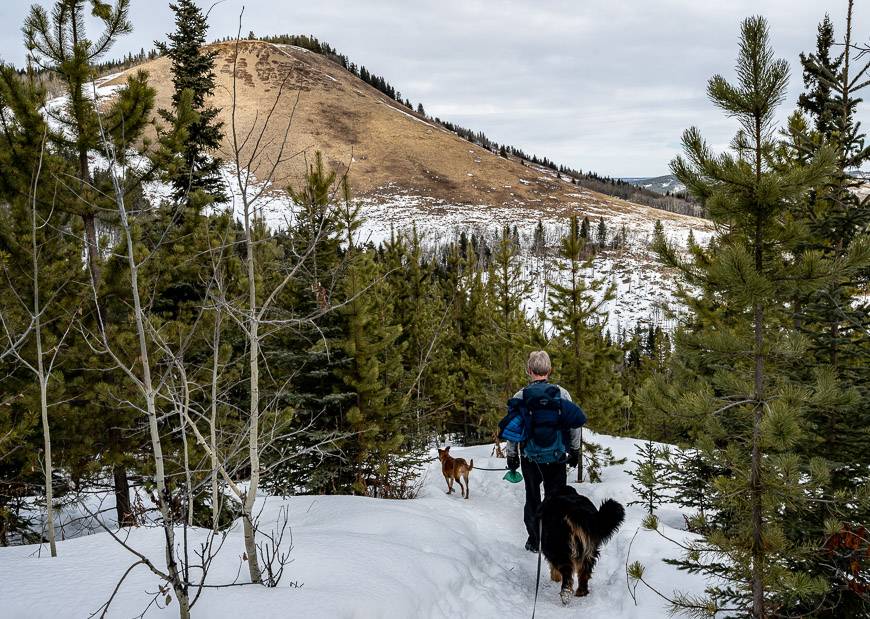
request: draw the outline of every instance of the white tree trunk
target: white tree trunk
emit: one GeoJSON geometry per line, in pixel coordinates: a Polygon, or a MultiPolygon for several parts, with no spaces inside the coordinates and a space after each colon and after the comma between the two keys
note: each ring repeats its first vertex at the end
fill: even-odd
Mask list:
{"type": "Polygon", "coordinates": [[[219,308],[216,314],[213,338],[213,357],[211,391],[210,443],[211,447],[211,485],[212,507],[212,529],[216,534],[219,529],[220,508],[218,474],[217,439],[216,435],[218,386],[220,355],[219,353],[220,345],[221,313],[219,308]]]}
{"type": "Polygon", "coordinates": [[[44,445],[44,466],[47,528],[51,557],[57,557],[53,502],[52,457],[47,394],[48,378],[44,365],[41,324],[41,316],[38,255],[36,235],[38,230],[36,202],[36,192],[38,185],[38,180],[42,165],[42,152],[33,188],[33,202],[31,212],[31,229],[32,237],[31,241],[33,276],[33,315],[36,343],[36,368],[40,391],[40,406],[44,445]]]}
{"type": "Polygon", "coordinates": [[[152,382],[150,359],[145,327],[145,318],[139,292],[138,277],[138,265],[136,261],[132,236],[124,203],[124,196],[115,171],[112,169],[112,177],[121,223],[126,239],[127,259],[130,272],[130,283],[133,300],[134,317],[139,347],[139,359],[142,369],[140,386],[145,400],[149,434],[154,462],[154,481],[158,496],[158,503],[165,539],[165,554],[168,574],[177,600],[181,619],[188,619],[190,615],[189,601],[175,556],[175,537],[174,526],[170,509],[170,498],[166,481],[164,460],[156,407],[156,398],[157,394],[152,382]]]}
{"type": "MultiPolygon", "coordinates": [[[[51,442],[48,416],[47,387],[46,377],[41,374],[39,378],[40,386],[40,395],[41,415],[43,431],[45,463],[44,461],[45,485],[47,529],[51,556],[57,556],[53,506],[52,459],[51,442]]],[[[39,357],[40,372],[42,372],[41,343],[38,351],[39,357]]]]}
{"type": "Polygon", "coordinates": [[[245,494],[243,506],[244,532],[244,541],[251,581],[255,583],[263,582],[258,559],[253,512],[259,480],[260,469],[258,443],[259,439],[259,370],[258,366],[259,354],[259,317],[257,311],[256,267],[251,225],[251,208],[246,199],[243,198],[249,301],[249,326],[248,330],[250,363],[250,419],[249,442],[249,458],[251,473],[249,488],[245,494]]]}

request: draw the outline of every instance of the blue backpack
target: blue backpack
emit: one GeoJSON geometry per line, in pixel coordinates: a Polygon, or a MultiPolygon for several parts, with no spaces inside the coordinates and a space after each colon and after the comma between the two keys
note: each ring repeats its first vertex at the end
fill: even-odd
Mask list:
{"type": "Polygon", "coordinates": [[[563,429],[561,392],[558,386],[545,383],[535,383],[523,389],[523,398],[512,398],[508,404],[508,414],[500,423],[500,438],[523,445],[523,453],[528,460],[541,464],[549,464],[563,461],[566,453],[566,446],[563,429]]]}

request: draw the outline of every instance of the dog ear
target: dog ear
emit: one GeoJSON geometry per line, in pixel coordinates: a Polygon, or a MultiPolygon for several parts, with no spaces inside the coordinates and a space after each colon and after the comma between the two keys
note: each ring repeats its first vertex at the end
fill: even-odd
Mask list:
{"type": "Polygon", "coordinates": [[[449,453],[450,447],[450,446],[446,446],[444,450],[446,454],[448,451],[449,453]]]}

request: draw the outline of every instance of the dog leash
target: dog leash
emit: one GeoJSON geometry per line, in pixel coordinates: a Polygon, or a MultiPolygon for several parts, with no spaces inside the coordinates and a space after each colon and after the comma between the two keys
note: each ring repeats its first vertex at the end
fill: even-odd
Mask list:
{"type": "MultiPolygon", "coordinates": [[[[502,472],[508,470],[506,466],[499,468],[487,468],[474,466],[471,468],[475,470],[488,471],[497,471],[502,472]]],[[[438,461],[438,458],[432,458],[426,461],[429,462],[433,462],[438,461]]]]}
{"type": "MultiPolygon", "coordinates": [[[[539,514],[538,521],[538,555],[536,580],[535,595],[533,605],[532,619],[535,619],[536,607],[539,591],[541,572],[542,555],[541,551],[542,539],[542,519],[539,514]]],[[[541,480],[543,480],[543,472],[542,472],[539,464],[535,462],[541,480]]]]}
{"type": "Polygon", "coordinates": [[[541,543],[542,525],[542,521],[539,518],[538,552],[536,583],[535,594],[533,605],[532,619],[535,619],[536,607],[538,597],[540,581],[542,560],[541,559],[541,543]]]}

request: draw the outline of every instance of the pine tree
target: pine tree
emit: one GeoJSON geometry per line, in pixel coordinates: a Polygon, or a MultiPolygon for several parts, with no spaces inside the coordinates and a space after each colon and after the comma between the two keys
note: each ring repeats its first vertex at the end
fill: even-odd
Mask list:
{"type": "MultiPolygon", "coordinates": [[[[91,168],[89,156],[93,150],[103,151],[104,140],[110,143],[119,160],[123,160],[125,152],[136,142],[150,118],[156,92],[147,84],[147,75],[141,71],[129,77],[127,83],[106,106],[101,106],[102,121],[93,97],[89,96],[89,84],[94,75],[96,63],[110,50],[118,37],[131,32],[132,27],[128,20],[129,0],[117,0],[115,4],[93,1],[92,14],[103,27],[98,37],[87,37],[85,15],[86,0],[56,0],[51,15],[40,5],[32,5],[23,27],[29,63],[58,77],[66,90],[68,103],[59,113],[51,112],[66,131],[51,139],[58,152],[67,153],[77,183],[68,199],[58,200],[58,208],[81,218],[83,225],[84,251],[93,288],[99,292],[101,281],[102,254],[99,245],[99,213],[113,212],[113,204],[107,204],[107,197],[114,194],[104,174],[102,184],[91,168]]],[[[105,443],[107,454],[103,461],[112,464],[119,522],[131,524],[129,490],[124,463],[124,445],[118,428],[126,425],[117,415],[114,407],[101,417],[109,427],[105,443]]],[[[136,184],[135,179],[129,179],[128,189],[136,184]]]]}
{"type": "Polygon", "coordinates": [[[352,396],[345,417],[352,436],[344,442],[344,450],[350,459],[354,493],[390,496],[396,464],[394,458],[405,444],[407,431],[406,402],[402,397],[401,388],[405,378],[402,355],[406,343],[397,343],[403,328],[395,319],[392,298],[387,294],[388,286],[371,252],[361,251],[353,244],[353,238],[348,231],[348,257],[351,262],[344,285],[344,296],[349,300],[342,313],[346,321],[345,339],[340,344],[350,363],[338,373],[352,396]],[[364,294],[367,288],[372,288],[372,294],[364,294]]]}
{"type": "Polygon", "coordinates": [[[808,90],[799,96],[798,107],[813,118],[816,131],[828,140],[835,128],[834,117],[841,115],[834,101],[830,82],[840,73],[844,54],[832,59],[831,53],[835,44],[834,27],[827,13],[818,27],[816,52],[812,54],[800,53],[800,61],[803,68],[803,82],[808,90]]]}
{"type": "Polygon", "coordinates": [[[567,269],[567,282],[550,281],[551,292],[548,302],[547,318],[552,322],[554,332],[553,349],[555,360],[559,369],[558,378],[588,415],[590,426],[601,431],[612,431],[619,427],[617,413],[628,404],[628,398],[623,394],[616,368],[621,361],[621,351],[605,341],[602,326],[606,304],[613,299],[614,287],[597,278],[587,285],[583,271],[591,265],[591,259],[584,259],[585,242],[580,233],[580,226],[577,216],[571,216],[567,235],[561,239],[560,254],[567,269]]]}
{"type": "Polygon", "coordinates": [[[495,431],[495,426],[502,415],[501,410],[505,402],[512,397],[523,383],[524,369],[524,354],[530,343],[530,328],[523,308],[530,291],[530,283],[524,275],[516,229],[512,232],[508,226],[503,227],[494,253],[488,276],[488,285],[491,291],[494,312],[490,318],[494,332],[494,366],[493,381],[497,388],[486,423],[495,431]]]}
{"type": "Polygon", "coordinates": [[[63,159],[46,148],[49,129],[42,115],[34,110],[43,93],[30,80],[18,83],[10,67],[0,67],[0,132],[3,138],[0,148],[0,163],[6,171],[0,184],[0,284],[0,371],[4,377],[4,413],[0,419],[0,461],[5,487],[0,493],[0,527],[4,540],[11,531],[21,535],[25,522],[12,514],[5,505],[17,486],[23,490],[29,482],[44,489],[48,540],[52,557],[57,555],[54,525],[54,501],[64,487],[55,488],[67,461],[63,458],[66,435],[60,422],[70,414],[64,369],[74,318],[87,298],[82,293],[84,282],[79,248],[69,230],[74,228],[74,218],[52,206],[58,192],[54,176],[68,171],[63,159]],[[42,471],[42,479],[30,472],[42,471]],[[41,434],[31,431],[41,427],[41,434]]]}
{"type": "Polygon", "coordinates": [[[580,231],[580,237],[586,241],[590,241],[590,223],[588,217],[584,216],[581,224],[580,231]]]}
{"type": "Polygon", "coordinates": [[[465,442],[489,440],[498,420],[498,411],[503,403],[500,392],[511,388],[498,378],[503,378],[507,381],[517,380],[513,371],[503,377],[500,364],[506,360],[509,368],[515,359],[503,349],[511,344],[511,340],[505,339],[505,334],[494,328],[496,305],[491,285],[484,281],[484,272],[472,257],[463,270],[459,283],[460,302],[455,305],[454,316],[457,322],[457,348],[454,359],[454,367],[459,371],[456,379],[455,406],[456,421],[460,423],[465,442]]]}
{"type": "MultiPolygon", "coordinates": [[[[791,214],[810,231],[794,243],[797,256],[812,259],[818,251],[830,259],[851,251],[854,242],[859,245],[870,226],[870,197],[861,197],[857,190],[861,182],[849,176],[849,170],[861,168],[870,158],[870,147],[865,146],[865,138],[855,117],[860,89],[870,84],[865,78],[870,74],[870,62],[860,61],[856,71],[849,46],[833,62],[829,57],[834,35],[831,21],[827,17],[819,26],[817,53],[802,57],[806,81],[813,89],[802,96],[802,107],[810,112],[816,130],[812,135],[792,124],[786,159],[800,163],[831,145],[837,152],[836,172],[828,181],[814,188],[806,200],[795,204],[791,214]]],[[[813,362],[801,365],[804,372],[814,371],[820,366],[830,366],[842,388],[856,387],[864,397],[870,390],[870,367],[864,361],[870,353],[870,338],[863,326],[870,320],[870,307],[864,302],[854,276],[845,270],[841,276],[827,281],[825,286],[795,296],[794,322],[809,339],[813,362]]],[[[870,457],[862,457],[870,446],[866,433],[855,432],[856,427],[870,430],[870,417],[861,403],[854,406],[841,402],[827,410],[812,411],[817,420],[818,448],[825,457],[839,463],[843,453],[857,453],[855,464],[870,467],[870,457]]],[[[870,263],[864,263],[859,281],[865,281],[870,270],[870,263]]],[[[846,40],[851,37],[849,20],[846,40]]]]}
{"type": "Polygon", "coordinates": [[[614,244],[615,248],[622,249],[628,247],[628,234],[626,225],[622,224],[619,231],[618,235],[614,238],[614,244]]]}
{"type": "Polygon", "coordinates": [[[628,337],[624,338],[620,346],[623,352],[625,360],[621,375],[621,381],[623,392],[630,396],[633,401],[631,407],[626,411],[627,415],[624,421],[624,431],[626,435],[663,438],[660,433],[656,433],[656,427],[663,427],[660,419],[651,419],[651,415],[643,409],[640,397],[643,392],[642,386],[652,377],[666,371],[671,353],[670,336],[657,325],[646,325],[639,322],[628,337]],[[650,425],[654,433],[650,434],[650,425]]]}
{"type": "Polygon", "coordinates": [[[628,503],[642,505],[649,515],[653,515],[657,507],[667,501],[669,497],[664,493],[670,484],[670,479],[667,463],[670,457],[670,451],[667,446],[657,447],[652,440],[641,444],[636,444],[636,459],[631,462],[636,466],[630,473],[635,482],[630,485],[639,499],[628,503]]]}
{"type": "Polygon", "coordinates": [[[578,482],[583,482],[582,470],[586,471],[586,477],[590,483],[602,483],[602,477],[601,476],[604,468],[626,463],[626,458],[616,459],[610,447],[605,447],[600,444],[588,441],[583,443],[584,449],[581,461],[578,467],[578,482]]]}
{"type": "Polygon", "coordinates": [[[102,24],[104,29],[96,39],[86,37],[84,10],[86,0],[57,0],[50,16],[40,5],[32,5],[23,27],[29,61],[42,69],[58,75],[66,87],[69,102],[57,119],[71,131],[71,140],[62,140],[62,147],[73,149],[77,162],[77,174],[81,198],[78,204],[67,206],[83,218],[87,258],[93,281],[98,284],[100,255],[96,222],[97,216],[98,193],[89,190],[93,180],[89,160],[89,151],[101,149],[101,131],[113,136],[123,136],[123,143],[114,144],[122,157],[125,146],[134,143],[147,123],[154,99],[154,90],[147,88],[145,75],[140,72],[128,79],[127,87],[121,90],[104,114],[112,123],[104,122],[101,130],[96,105],[86,90],[93,75],[95,63],[109,51],[117,38],[133,30],[128,20],[129,0],[117,0],[114,7],[106,2],[93,2],[93,14],[102,24]]]}
{"type": "Polygon", "coordinates": [[[661,246],[667,243],[665,236],[664,228],[660,219],[657,219],[654,225],[653,234],[653,246],[661,246]]]}
{"type": "Polygon", "coordinates": [[[711,447],[708,442],[705,448],[682,450],[678,449],[670,453],[667,459],[667,470],[668,488],[673,494],[673,500],[683,508],[692,511],[685,517],[688,530],[705,535],[710,532],[709,522],[716,518],[715,513],[711,514],[711,508],[722,498],[713,483],[716,477],[727,475],[728,471],[718,467],[720,462],[715,453],[715,447],[711,447]]]}
{"type": "MultiPolygon", "coordinates": [[[[810,342],[803,363],[794,367],[793,379],[805,382],[822,376],[837,397],[807,404],[811,438],[801,447],[807,456],[822,456],[830,462],[831,474],[821,494],[825,499],[786,531],[790,537],[809,545],[822,538],[835,539],[851,535],[853,523],[870,521],[870,502],[864,497],[868,489],[854,480],[865,479],[870,471],[870,415],[863,404],[870,390],[870,336],[864,326],[870,322],[870,309],[863,296],[863,285],[870,273],[870,262],[862,245],[866,243],[866,232],[870,227],[870,199],[857,191],[861,181],[850,176],[850,169],[863,167],[870,158],[870,150],[856,118],[860,91],[869,85],[870,64],[851,45],[853,2],[848,3],[844,49],[831,58],[835,43],[833,26],[827,16],[819,26],[816,53],[801,56],[807,90],[799,99],[799,107],[810,115],[814,129],[810,130],[802,116],[794,115],[785,134],[786,144],[781,157],[801,166],[825,148],[833,147],[836,153],[835,173],[826,182],[815,186],[806,199],[793,205],[792,216],[808,231],[793,243],[796,259],[813,261],[819,253],[827,259],[848,261],[858,266],[858,276],[848,267],[811,290],[801,290],[795,295],[793,323],[810,342]]],[[[798,558],[796,567],[828,580],[829,592],[818,608],[819,616],[854,615],[870,612],[870,600],[854,583],[870,581],[870,562],[866,558],[870,540],[851,537],[851,552],[828,548],[817,554],[798,558]]]]}
{"type": "MultiPolygon", "coordinates": [[[[309,165],[303,186],[298,189],[289,188],[289,194],[294,203],[300,207],[301,211],[298,216],[298,223],[294,230],[295,243],[302,247],[306,247],[320,239],[328,239],[328,241],[317,243],[310,259],[305,266],[306,271],[312,279],[313,285],[322,286],[328,281],[327,277],[331,275],[330,267],[334,264],[341,224],[334,214],[332,198],[336,191],[336,171],[326,169],[321,152],[317,150],[313,163],[309,165]]],[[[352,234],[353,230],[344,230],[345,234],[352,234]]]]}
{"type": "Polygon", "coordinates": [[[414,411],[415,422],[411,440],[418,444],[425,444],[432,425],[428,421],[441,405],[450,402],[451,394],[442,391],[440,373],[449,374],[451,343],[454,337],[454,324],[449,318],[459,290],[442,291],[435,278],[433,263],[428,261],[424,253],[423,240],[413,225],[410,235],[394,235],[383,247],[382,268],[387,272],[385,276],[396,319],[402,325],[402,332],[397,341],[398,348],[403,351],[403,363],[410,385],[403,386],[403,398],[414,411]]]}
{"type": "Polygon", "coordinates": [[[350,187],[341,188],[346,198],[338,209],[332,200],[340,188],[336,186],[334,173],[325,169],[319,152],[309,167],[303,184],[289,191],[299,209],[296,224],[278,238],[279,245],[288,256],[316,240],[317,245],[282,300],[282,306],[294,308],[296,316],[314,316],[317,320],[303,321],[298,328],[283,330],[273,337],[264,352],[271,358],[277,376],[295,376],[293,388],[274,393],[267,389],[265,396],[275,399],[287,418],[294,438],[280,441],[273,453],[263,455],[273,461],[267,485],[274,492],[291,495],[303,488],[310,493],[346,493],[352,490],[352,468],[340,458],[338,438],[345,434],[344,411],[355,396],[345,385],[339,373],[351,363],[340,344],[345,340],[346,320],[343,314],[330,308],[342,302],[341,286],[345,276],[346,259],[340,248],[343,240],[350,246],[355,242],[359,225],[359,208],[350,199],[350,187]]]}
{"type": "MultiPolygon", "coordinates": [[[[716,521],[706,541],[688,555],[681,566],[724,577],[730,582],[710,586],[700,605],[728,606],[758,618],[769,616],[775,608],[820,596],[825,583],[805,572],[783,568],[786,559],[808,551],[785,537],[786,524],[807,508],[807,498],[823,483],[828,471],[821,459],[802,459],[797,448],[807,424],[803,417],[807,400],[823,401],[831,397],[831,388],[820,374],[811,385],[790,381],[789,370],[805,351],[805,340],[791,327],[786,307],[798,287],[806,291],[821,284],[840,268],[853,268],[849,261],[828,261],[816,254],[796,263],[784,243],[793,237],[786,215],[789,207],[832,172],[831,152],[823,149],[804,166],[771,161],[774,113],[785,94],[788,77],[787,62],[772,57],[766,20],[757,16],[743,21],[737,67],[738,83],[732,85],[719,75],[710,80],[707,91],[712,101],[739,122],[741,129],[733,143],[734,152],[714,156],[696,128],[685,131],[683,142],[687,158],[678,157],[671,166],[675,174],[703,203],[722,231],[709,250],[694,249],[692,263],[683,264],[674,248],[660,243],[658,249],[666,262],[684,270],[688,281],[701,287],[707,307],[689,338],[678,341],[678,355],[683,345],[698,347],[694,354],[719,369],[703,372],[678,399],[705,423],[708,442],[715,441],[716,469],[728,472],[714,478],[716,521]],[[705,550],[719,552],[723,561],[711,560],[705,550]],[[786,514],[776,506],[789,504],[786,514]]],[[[678,598],[679,605],[697,605],[698,599],[678,598]]]]}
{"type": "Polygon", "coordinates": [[[601,217],[598,224],[596,234],[596,241],[599,248],[605,248],[607,241],[607,228],[605,223],[603,217],[601,217]]]}
{"type": "Polygon", "coordinates": [[[168,43],[156,42],[157,49],[170,59],[174,90],[172,98],[173,110],[161,109],[159,114],[171,126],[184,124],[186,131],[185,139],[176,150],[184,164],[175,166],[169,178],[174,190],[173,197],[176,203],[187,199],[188,194],[198,191],[205,192],[213,202],[222,202],[226,200],[225,191],[220,174],[221,160],[213,156],[220,146],[222,138],[222,122],[217,120],[219,109],[206,103],[213,94],[215,86],[214,62],[218,51],[203,49],[208,28],[206,14],[191,0],[180,0],[175,4],[168,5],[175,15],[175,31],[167,35],[168,43]],[[194,117],[185,122],[182,120],[187,110],[192,110],[194,117]]]}

